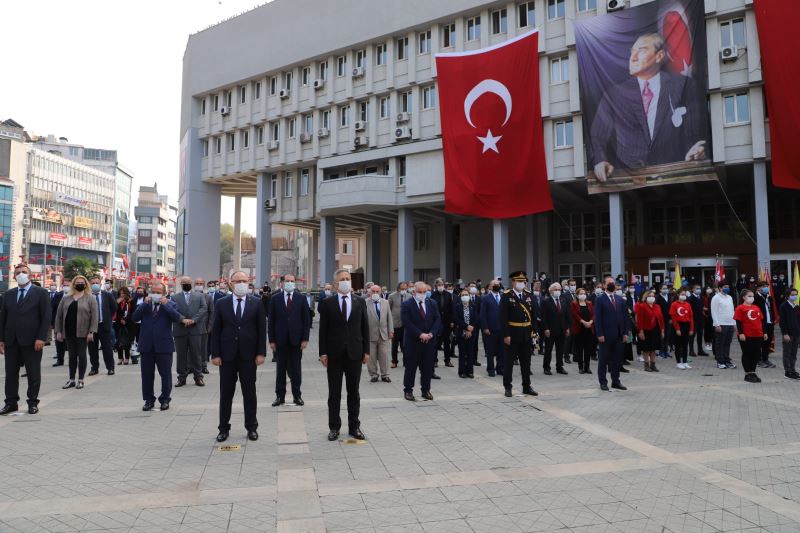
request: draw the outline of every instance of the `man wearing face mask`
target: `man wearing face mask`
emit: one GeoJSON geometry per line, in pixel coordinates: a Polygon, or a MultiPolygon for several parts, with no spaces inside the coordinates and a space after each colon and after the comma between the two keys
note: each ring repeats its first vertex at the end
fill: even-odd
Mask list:
{"type": "Polygon", "coordinates": [[[418,281],[414,286],[414,298],[406,301],[403,305],[401,311],[402,320],[404,325],[404,353],[406,361],[404,377],[404,398],[409,401],[415,401],[413,391],[418,367],[420,372],[420,385],[422,397],[427,400],[434,400],[430,389],[436,352],[436,339],[442,329],[441,317],[436,302],[426,297],[427,284],[418,281]]]}
{"type": "Polygon", "coordinates": [[[672,327],[669,312],[672,303],[674,299],[670,294],[670,290],[668,285],[665,282],[660,288],[660,292],[656,299],[656,303],[661,307],[662,313],[665,323],[665,335],[662,342],[660,357],[665,358],[670,357],[669,351],[669,347],[673,345],[674,331],[672,327]]]}
{"type": "MultiPolygon", "coordinates": [[[[58,307],[65,294],[68,294],[70,289],[70,283],[65,279],[62,286],[63,290],[54,293],[51,289],[50,297],[51,307],[51,329],[55,328],[55,318],[58,307]]],[[[56,348],[56,361],[53,365],[53,367],[64,366],[64,359],[66,351],[66,344],[64,340],[54,339],[56,348]]]]}
{"type": "Polygon", "coordinates": [[[291,383],[293,403],[298,406],[304,405],[301,392],[302,376],[301,367],[303,351],[307,346],[310,333],[311,317],[307,299],[295,289],[295,275],[284,275],[281,285],[282,290],[276,292],[271,298],[268,313],[268,336],[270,349],[275,355],[277,364],[275,389],[276,397],[271,406],[276,407],[285,403],[287,372],[291,383]]]}
{"type": "Polygon", "coordinates": [[[180,322],[182,318],[177,310],[175,302],[168,300],[164,297],[165,286],[159,282],[153,282],[150,287],[150,295],[144,298],[142,303],[138,304],[132,315],[132,321],[141,323],[139,347],[140,345],[142,394],[144,402],[142,411],[151,411],[154,407],[156,399],[154,391],[154,382],[156,368],[161,379],[161,390],[158,399],[162,411],[169,409],[171,400],[172,383],[171,379],[172,357],[175,348],[172,332],[172,324],[180,322]]]}
{"type": "MultiPolygon", "coordinates": [[[[468,283],[468,290],[470,295],[471,303],[475,304],[476,312],[480,315],[480,301],[481,297],[478,285],[475,281],[468,283]]],[[[472,336],[473,340],[472,345],[472,359],[471,364],[474,366],[482,366],[478,360],[478,357],[480,330],[475,330],[472,336]]],[[[480,316],[476,318],[480,324],[480,316]]],[[[434,378],[437,379],[439,378],[434,373],[434,378]]]]}
{"type": "MultiPolygon", "coordinates": [[[[394,331],[391,342],[391,368],[396,368],[398,364],[398,348],[404,353],[402,344],[403,336],[403,325],[401,315],[401,308],[403,303],[411,297],[407,294],[408,285],[405,281],[398,283],[396,291],[389,295],[388,301],[392,316],[394,331]]],[[[405,357],[403,363],[405,367],[405,357]]]]}
{"type": "Polygon", "coordinates": [[[115,375],[115,366],[113,348],[113,319],[118,307],[115,297],[110,292],[101,290],[101,278],[96,275],[90,279],[92,298],[98,303],[98,329],[93,341],[88,344],[88,349],[91,369],[88,375],[92,376],[99,373],[99,356],[100,344],[102,347],[103,359],[108,375],[115,375]]]}
{"type": "Polygon", "coordinates": [[[568,375],[567,371],[563,368],[564,360],[564,349],[565,339],[570,336],[571,320],[571,304],[567,304],[561,293],[562,285],[555,283],[549,287],[550,297],[544,301],[542,308],[542,317],[544,325],[545,345],[545,353],[543,363],[543,370],[545,375],[552,375],[551,364],[553,348],[556,352],[556,370],[558,374],[568,375]]]}
{"type": "Polygon", "coordinates": [[[694,320],[694,338],[690,340],[689,347],[690,351],[689,356],[693,357],[698,356],[706,356],[708,355],[703,348],[704,317],[703,310],[702,287],[696,284],[692,287],[688,300],[691,306],[694,320]],[[697,351],[693,348],[696,340],[697,351]]]}
{"type": "Polygon", "coordinates": [[[208,347],[210,340],[210,331],[213,324],[213,294],[204,292],[206,284],[203,278],[199,277],[195,279],[194,289],[197,294],[203,296],[205,300],[207,313],[202,325],[201,323],[198,327],[202,327],[203,334],[201,336],[201,370],[203,374],[209,374],[207,366],[209,358],[209,352],[208,347]]]}
{"type": "Polygon", "coordinates": [[[541,288],[542,286],[539,280],[533,282],[531,301],[531,309],[535,317],[535,326],[534,330],[538,337],[537,344],[537,350],[540,355],[544,354],[545,337],[542,316],[542,306],[545,299],[541,288]]]}
{"type": "Polygon", "coordinates": [[[531,308],[531,294],[526,290],[527,282],[527,274],[523,271],[515,271],[509,277],[513,288],[505,291],[501,298],[499,315],[502,329],[503,342],[505,346],[503,369],[503,383],[506,397],[512,397],[512,382],[514,366],[514,362],[518,360],[523,386],[523,394],[537,396],[538,394],[531,386],[531,373],[530,369],[531,349],[531,342],[535,317],[531,308]]]}
{"type": "Polygon", "coordinates": [[[797,289],[793,288],[788,291],[787,296],[779,309],[779,313],[782,336],[782,345],[783,365],[786,378],[796,380],[800,379],[800,375],[796,370],[796,363],[798,348],[800,345],[800,311],[798,293],[797,289]]]}
{"type": "Polygon", "coordinates": [[[445,291],[445,286],[443,278],[437,278],[434,283],[435,290],[431,297],[436,303],[439,310],[442,326],[442,330],[437,339],[437,354],[435,364],[438,364],[438,351],[443,349],[444,355],[445,366],[450,368],[454,366],[450,359],[455,356],[451,339],[451,335],[453,324],[453,310],[454,302],[451,294],[445,291]]]}
{"type": "MultiPolygon", "coordinates": [[[[567,309],[571,309],[571,305],[576,300],[577,282],[573,279],[569,279],[566,286],[563,287],[564,291],[562,294],[562,303],[567,309]]],[[[573,344],[573,340],[571,335],[567,335],[564,340],[563,351],[563,355],[564,363],[568,364],[572,363],[571,357],[574,355],[573,344]]]]}
{"type": "Polygon", "coordinates": [[[627,342],[629,333],[628,324],[623,300],[615,294],[616,286],[613,278],[609,276],[605,279],[606,289],[603,295],[597,298],[595,305],[595,329],[599,346],[599,354],[597,372],[601,390],[609,391],[606,374],[610,370],[612,381],[611,387],[620,390],[627,390],[620,381],[620,367],[622,366],[623,344],[627,342]]]}
{"type": "Polygon", "coordinates": [[[41,358],[51,320],[51,308],[48,294],[45,289],[33,285],[30,281],[30,271],[26,263],[15,266],[14,274],[18,286],[5,292],[0,313],[0,354],[5,356],[5,402],[0,415],[6,415],[18,410],[19,394],[19,377],[20,367],[24,365],[28,380],[27,401],[29,414],[38,414],[39,394],[41,382],[41,358]]]}
{"type": "MultiPolygon", "coordinates": [[[[478,322],[483,333],[484,345],[487,364],[486,369],[489,376],[493,377],[497,374],[502,375],[504,370],[504,352],[502,334],[502,325],[500,321],[500,304],[501,300],[500,285],[499,280],[491,280],[489,284],[489,292],[482,297],[478,314],[478,322]]],[[[460,302],[455,305],[458,310],[464,307],[460,302]]],[[[469,373],[473,373],[471,368],[469,373]]],[[[477,305],[475,308],[477,313],[477,305]]],[[[465,344],[469,347],[469,343],[465,344]]]]}
{"type": "Polygon", "coordinates": [[[338,440],[342,422],[340,414],[342,382],[344,378],[347,395],[348,427],[350,435],[358,440],[366,440],[360,426],[360,398],[359,387],[362,365],[367,363],[370,356],[369,329],[366,305],[364,300],[352,294],[351,277],[349,271],[341,269],[334,272],[333,285],[337,294],[324,300],[320,303],[319,342],[319,361],[326,368],[329,391],[328,406],[329,442],[338,440]]]}
{"type": "MultiPolygon", "coordinates": [[[[136,346],[132,347],[132,352],[131,357],[133,366],[134,365],[138,364],[139,356],[138,344],[141,327],[140,321],[132,321],[131,325],[131,334],[136,342],[136,346]]],[[[132,298],[132,305],[134,310],[143,303],[147,295],[145,287],[141,285],[135,288],[132,298]]]]}
{"type": "Polygon", "coordinates": [[[267,328],[265,312],[259,298],[248,295],[248,275],[241,271],[232,273],[231,280],[233,294],[216,301],[211,337],[212,341],[212,364],[220,368],[220,412],[217,442],[223,442],[228,439],[231,426],[230,420],[237,379],[240,384],[244,407],[244,419],[248,439],[254,441],[258,439],[257,402],[256,384],[257,367],[264,363],[267,346],[267,328]]]}
{"type": "Polygon", "coordinates": [[[776,315],[776,307],[772,296],[770,292],[769,282],[764,281],[759,284],[758,290],[755,293],[755,298],[754,302],[759,308],[764,318],[763,325],[763,333],[767,335],[767,339],[762,345],[761,358],[757,366],[763,368],[775,368],[776,365],[770,361],[769,356],[774,339],[774,330],[776,315]]]}
{"type": "Polygon", "coordinates": [[[176,304],[178,311],[182,317],[180,321],[173,324],[173,333],[175,340],[177,359],[176,358],[177,381],[174,387],[182,387],[186,385],[187,377],[192,372],[196,386],[204,386],[202,367],[204,356],[203,336],[207,331],[205,325],[208,313],[205,295],[196,293],[193,289],[192,278],[188,276],[181,276],[179,282],[181,291],[174,295],[172,299],[176,304]]]}
{"type": "Polygon", "coordinates": [[[712,319],[712,323],[715,330],[714,340],[715,346],[714,350],[718,369],[731,369],[736,368],[730,357],[730,347],[734,337],[736,328],[736,322],[734,318],[735,307],[732,296],[730,294],[730,286],[727,282],[723,282],[718,292],[713,297],[711,301],[710,308],[712,319]]]}
{"type": "Polygon", "coordinates": [[[388,358],[391,341],[394,335],[394,324],[388,301],[382,298],[381,288],[377,285],[372,285],[369,290],[369,298],[366,303],[370,336],[370,357],[368,361],[368,369],[372,383],[377,383],[380,377],[381,382],[391,383],[388,371],[388,358]]]}

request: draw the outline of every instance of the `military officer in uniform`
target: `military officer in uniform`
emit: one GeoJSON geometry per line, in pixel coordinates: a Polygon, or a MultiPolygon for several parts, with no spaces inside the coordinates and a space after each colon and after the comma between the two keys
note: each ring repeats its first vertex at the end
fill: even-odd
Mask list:
{"type": "Polygon", "coordinates": [[[519,361],[519,366],[522,378],[523,393],[537,397],[538,393],[531,387],[531,375],[530,368],[532,339],[536,322],[536,318],[532,309],[532,295],[527,289],[527,274],[523,271],[515,271],[510,276],[512,288],[505,291],[501,297],[499,313],[505,350],[503,380],[506,397],[512,397],[512,379],[515,359],[519,361]]]}

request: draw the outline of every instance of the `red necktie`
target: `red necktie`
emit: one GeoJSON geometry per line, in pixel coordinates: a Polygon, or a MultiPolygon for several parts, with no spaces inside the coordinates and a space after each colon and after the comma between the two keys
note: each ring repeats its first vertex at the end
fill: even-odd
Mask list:
{"type": "Polygon", "coordinates": [[[613,307],[615,311],[616,309],[615,299],[614,296],[609,296],[609,298],[612,304],[612,308],[613,307]]]}
{"type": "Polygon", "coordinates": [[[646,115],[649,111],[650,106],[654,97],[654,94],[650,88],[649,81],[646,81],[644,85],[642,93],[644,110],[646,115]]]}
{"type": "Polygon", "coordinates": [[[288,293],[286,305],[287,309],[287,313],[291,313],[292,307],[292,295],[288,293]]]}

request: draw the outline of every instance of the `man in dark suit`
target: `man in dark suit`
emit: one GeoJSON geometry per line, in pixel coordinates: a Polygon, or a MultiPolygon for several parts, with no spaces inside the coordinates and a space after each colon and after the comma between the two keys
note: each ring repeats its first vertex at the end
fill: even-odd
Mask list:
{"type": "Polygon", "coordinates": [[[436,351],[436,337],[442,333],[441,315],[436,302],[431,299],[426,298],[427,285],[423,282],[416,282],[414,286],[414,296],[402,304],[401,316],[404,327],[404,338],[403,342],[405,359],[404,382],[404,396],[406,400],[415,401],[413,390],[418,368],[420,372],[420,382],[422,397],[427,400],[434,400],[430,390],[436,351]]]}
{"type": "Polygon", "coordinates": [[[594,307],[595,329],[599,346],[599,355],[597,372],[601,390],[609,391],[606,373],[610,370],[612,381],[611,387],[620,390],[627,390],[620,381],[620,368],[622,364],[623,350],[623,344],[627,342],[629,331],[627,327],[628,322],[624,302],[621,297],[615,295],[616,285],[613,278],[609,276],[605,281],[606,285],[604,294],[597,297],[594,307]]]}
{"type": "MultiPolygon", "coordinates": [[[[480,315],[481,305],[480,299],[481,297],[477,281],[472,281],[468,283],[468,291],[470,295],[471,302],[475,305],[476,312],[480,315]]],[[[473,366],[481,366],[481,364],[478,360],[479,344],[481,330],[474,330],[472,336],[474,340],[472,344],[472,362],[473,366]]],[[[434,380],[439,378],[434,373],[434,380]]],[[[477,317],[480,324],[480,316],[477,317]]]]}
{"type": "Polygon", "coordinates": [[[193,291],[192,278],[188,276],[183,276],[179,279],[181,290],[171,297],[176,304],[178,312],[184,317],[180,322],[173,324],[173,335],[175,339],[177,359],[176,365],[177,375],[176,387],[185,386],[188,375],[192,372],[196,386],[205,386],[202,372],[203,360],[203,336],[207,333],[206,322],[208,314],[207,303],[204,295],[193,291]]]}
{"type": "MultiPolygon", "coordinates": [[[[500,284],[498,280],[492,280],[489,284],[489,292],[481,298],[479,315],[478,319],[483,335],[487,364],[487,373],[491,378],[498,374],[503,375],[504,365],[504,353],[502,335],[502,326],[499,313],[501,297],[500,290],[500,284]]],[[[458,302],[455,306],[460,307],[462,303],[458,302]]]]}
{"type": "Polygon", "coordinates": [[[762,328],[765,335],[767,335],[767,340],[762,344],[761,357],[758,366],[762,368],[775,368],[776,365],[769,360],[769,356],[774,339],[774,333],[776,318],[776,309],[772,295],[771,297],[769,282],[765,281],[759,283],[759,288],[753,292],[755,292],[754,304],[759,307],[763,317],[762,328]]]}
{"type": "Polygon", "coordinates": [[[307,346],[310,334],[311,316],[307,298],[295,290],[295,275],[285,275],[281,291],[277,291],[271,298],[267,313],[269,346],[272,352],[276,354],[277,363],[275,392],[277,397],[271,406],[276,407],[285,403],[287,371],[290,378],[294,405],[303,406],[301,389],[302,375],[301,371],[302,353],[307,346]]]}
{"type": "Polygon", "coordinates": [[[117,308],[116,300],[111,292],[101,290],[102,286],[100,277],[96,275],[90,279],[92,297],[98,302],[98,330],[93,342],[88,344],[88,348],[91,367],[89,376],[99,374],[99,354],[100,344],[102,344],[103,359],[108,375],[115,375],[115,366],[113,348],[113,321],[117,308]]]}
{"type": "MultiPolygon", "coordinates": [[[[70,289],[70,283],[65,279],[62,284],[63,290],[54,293],[50,292],[51,314],[51,329],[55,327],[55,318],[58,307],[65,293],[68,293],[70,289]]],[[[60,341],[54,338],[56,350],[56,361],[53,365],[53,367],[63,366],[66,349],[66,342],[63,340],[60,341]]]]}
{"type": "Polygon", "coordinates": [[[342,381],[344,377],[347,394],[348,427],[350,436],[358,440],[366,440],[360,426],[360,402],[359,385],[362,365],[367,363],[369,356],[369,329],[366,305],[363,299],[352,294],[351,275],[347,270],[339,269],[334,274],[333,283],[336,294],[321,301],[317,307],[320,315],[319,334],[319,360],[326,369],[329,390],[328,405],[329,432],[328,441],[338,440],[341,426],[340,414],[342,381]]]}
{"type": "Polygon", "coordinates": [[[38,413],[38,397],[41,381],[41,358],[51,320],[51,307],[47,290],[33,285],[30,281],[30,270],[26,264],[21,264],[15,267],[14,274],[18,287],[7,291],[3,296],[3,304],[0,310],[0,354],[5,355],[5,404],[0,411],[0,415],[5,415],[18,410],[19,392],[19,368],[24,365],[28,380],[27,399],[29,415],[38,413]]]}
{"type": "Polygon", "coordinates": [[[542,306],[546,296],[542,294],[542,286],[541,281],[537,280],[533,282],[531,297],[531,310],[535,318],[535,322],[534,333],[536,333],[538,337],[537,344],[536,346],[540,354],[544,354],[544,339],[545,341],[542,314],[542,306]]]}
{"type": "Polygon", "coordinates": [[[705,122],[706,112],[696,102],[690,99],[697,93],[688,86],[693,82],[690,76],[675,75],[661,69],[666,57],[663,38],[657,32],[640,36],[632,47],[629,62],[630,78],[608,89],[600,102],[591,124],[590,139],[595,177],[602,182],[606,181],[617,167],[635,169],[659,164],[706,159],[705,142],[708,134],[705,122]]]}
{"type": "Polygon", "coordinates": [[[446,367],[454,367],[451,359],[454,355],[454,347],[450,337],[452,331],[453,317],[452,318],[454,301],[451,293],[445,291],[445,286],[443,278],[437,278],[434,283],[435,290],[431,297],[436,303],[438,308],[442,324],[442,328],[437,340],[437,350],[436,363],[438,363],[438,350],[444,349],[444,359],[446,367]]]}
{"type": "Polygon", "coordinates": [[[161,390],[158,400],[162,411],[170,408],[172,386],[171,373],[174,345],[172,330],[172,324],[180,321],[182,318],[176,307],[175,303],[164,297],[165,286],[157,281],[150,284],[150,294],[135,309],[132,318],[133,322],[141,322],[139,341],[140,366],[142,385],[142,392],[144,403],[142,410],[149,411],[153,409],[155,404],[154,383],[156,367],[161,379],[161,390]]]}
{"type": "Polygon", "coordinates": [[[535,317],[531,308],[531,295],[527,288],[527,274],[523,271],[515,271],[509,276],[513,287],[504,292],[501,300],[499,313],[505,350],[503,381],[506,397],[512,397],[512,383],[514,362],[518,360],[523,387],[523,394],[535,396],[539,394],[531,387],[531,375],[530,366],[533,329],[535,322],[535,317]]]}
{"type": "Polygon", "coordinates": [[[694,336],[689,345],[691,357],[709,355],[703,350],[704,328],[705,319],[703,310],[702,289],[700,285],[694,285],[688,300],[691,306],[694,320],[694,336]],[[697,351],[695,354],[694,343],[696,339],[697,351]]]}
{"type": "Polygon", "coordinates": [[[564,360],[564,347],[565,339],[570,335],[571,313],[569,305],[562,296],[561,292],[562,287],[558,282],[549,286],[550,298],[546,299],[542,305],[542,316],[545,339],[545,353],[543,361],[544,375],[552,375],[551,366],[553,347],[556,352],[556,373],[566,375],[567,371],[563,368],[564,360]]]}
{"type": "Polygon", "coordinates": [[[254,441],[258,439],[258,434],[256,382],[257,366],[264,364],[266,351],[266,317],[259,298],[248,294],[248,275],[240,270],[231,275],[233,294],[220,299],[216,302],[211,336],[212,340],[212,364],[220,368],[220,411],[219,432],[216,442],[224,442],[229,438],[232,403],[238,378],[241,387],[244,406],[245,424],[248,439],[254,441]]]}

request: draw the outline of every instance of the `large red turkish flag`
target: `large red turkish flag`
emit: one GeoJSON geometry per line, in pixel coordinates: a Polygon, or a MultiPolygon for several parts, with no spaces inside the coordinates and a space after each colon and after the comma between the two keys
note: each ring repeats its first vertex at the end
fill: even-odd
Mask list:
{"type": "Polygon", "coordinates": [[[544,149],[539,86],[538,33],[534,31],[486,49],[468,52],[436,55],[445,169],[445,210],[451,213],[493,218],[509,218],[552,210],[553,206],[548,183],[544,149]]]}
{"type": "Polygon", "coordinates": [[[755,12],[760,45],[767,104],[769,111],[769,122],[772,165],[772,184],[778,187],[800,189],[800,152],[797,148],[800,144],[800,100],[796,91],[800,83],[800,56],[792,52],[787,46],[796,31],[797,21],[800,17],[800,3],[795,0],[758,0],[755,4],[755,12]]]}

